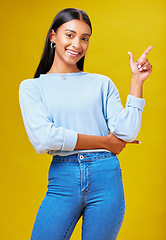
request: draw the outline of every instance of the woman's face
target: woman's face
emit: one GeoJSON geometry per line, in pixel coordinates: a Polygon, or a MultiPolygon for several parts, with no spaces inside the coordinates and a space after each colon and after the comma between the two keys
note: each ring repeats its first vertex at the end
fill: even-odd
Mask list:
{"type": "Polygon", "coordinates": [[[64,63],[68,65],[75,65],[85,54],[88,48],[90,35],[91,35],[91,30],[88,24],[83,21],[79,20],[72,20],[63,24],[57,29],[56,34],[53,30],[52,33],[52,37],[50,40],[56,44],[55,53],[55,57],[54,62],[60,61],[60,63],[64,63]]]}

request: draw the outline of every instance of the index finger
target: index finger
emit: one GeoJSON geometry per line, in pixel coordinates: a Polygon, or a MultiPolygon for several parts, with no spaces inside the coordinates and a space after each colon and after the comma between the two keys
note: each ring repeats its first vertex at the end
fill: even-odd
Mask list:
{"type": "Polygon", "coordinates": [[[142,58],[146,58],[146,57],[152,48],[152,46],[149,46],[141,56],[140,59],[142,58]]]}

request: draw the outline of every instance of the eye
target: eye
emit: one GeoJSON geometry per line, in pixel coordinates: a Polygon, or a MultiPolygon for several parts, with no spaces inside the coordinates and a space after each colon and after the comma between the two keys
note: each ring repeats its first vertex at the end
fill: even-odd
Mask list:
{"type": "Polygon", "coordinates": [[[74,36],[70,33],[67,33],[66,36],[70,38],[74,36]]]}
{"type": "Polygon", "coordinates": [[[89,39],[87,38],[83,38],[84,41],[89,41],[89,39]]]}

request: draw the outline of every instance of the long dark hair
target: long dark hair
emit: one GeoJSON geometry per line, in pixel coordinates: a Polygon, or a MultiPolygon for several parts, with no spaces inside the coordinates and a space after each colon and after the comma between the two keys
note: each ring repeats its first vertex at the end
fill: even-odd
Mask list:
{"type": "MultiPolygon", "coordinates": [[[[55,16],[55,17],[51,25],[47,35],[43,52],[41,58],[40,62],[35,73],[34,78],[37,78],[41,75],[39,74],[44,74],[48,72],[50,69],[53,63],[55,52],[55,48],[51,48],[50,46],[51,42],[50,43],[49,36],[52,28],[53,29],[55,33],[57,29],[63,24],[71,20],[75,19],[79,20],[83,20],[85,22],[90,26],[91,30],[91,35],[92,33],[92,26],[89,18],[86,12],[82,10],[75,8],[67,8],[62,10],[55,16]]],[[[77,62],[77,68],[81,71],[83,71],[85,55],[77,62]]]]}

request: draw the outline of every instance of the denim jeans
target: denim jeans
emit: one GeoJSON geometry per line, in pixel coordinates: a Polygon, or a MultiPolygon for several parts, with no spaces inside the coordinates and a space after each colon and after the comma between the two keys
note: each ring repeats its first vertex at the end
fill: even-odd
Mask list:
{"type": "Polygon", "coordinates": [[[124,193],[123,188],[121,170],[118,158],[114,153],[102,151],[104,152],[95,152],[79,154],[75,154],[66,156],[54,156],[49,169],[48,180],[48,190],[39,208],[36,218],[31,237],[31,240],[68,240],[70,237],[80,217],[83,216],[82,231],[82,240],[114,240],[116,239],[124,217],[125,207],[124,193]]]}

